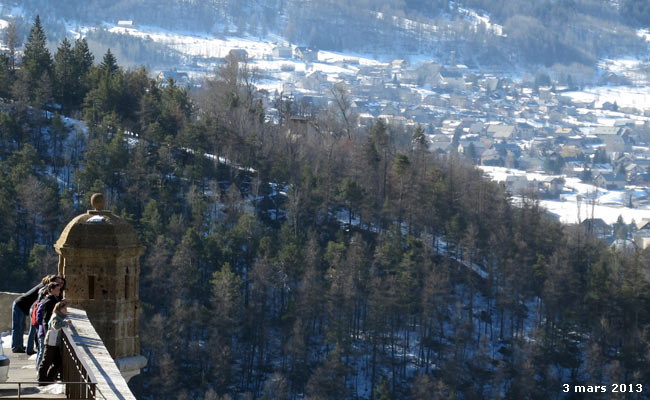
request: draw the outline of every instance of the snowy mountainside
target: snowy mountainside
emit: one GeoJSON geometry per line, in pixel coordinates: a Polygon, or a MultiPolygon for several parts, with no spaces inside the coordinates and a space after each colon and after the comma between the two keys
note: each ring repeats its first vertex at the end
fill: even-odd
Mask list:
{"type": "MultiPolygon", "coordinates": [[[[47,30],[51,32],[51,40],[60,41],[69,29],[62,29],[62,25],[99,27],[103,24],[115,24],[120,20],[132,21],[137,25],[154,27],[178,33],[219,37],[231,36],[264,38],[273,35],[296,46],[314,46],[322,50],[384,54],[390,59],[424,55],[442,62],[461,62],[471,66],[508,68],[541,64],[548,66],[558,63],[568,65],[575,62],[591,65],[598,58],[643,52],[642,40],[616,18],[617,6],[608,3],[595,6],[586,0],[576,0],[572,6],[566,2],[551,2],[542,7],[527,7],[514,0],[495,3],[478,0],[451,1],[447,0],[394,2],[383,0],[354,1],[346,0],[329,0],[318,2],[295,0],[229,0],[211,1],[205,0],[156,2],[149,0],[135,2],[124,0],[87,0],[82,8],[72,0],[27,0],[20,2],[13,0],[0,0],[0,15],[21,17],[24,24],[28,24],[39,12],[47,30]],[[570,14],[565,13],[567,7],[573,7],[570,14]]],[[[114,47],[115,43],[106,42],[103,46],[114,47]]],[[[141,64],[152,65],[144,59],[141,64]]]]}

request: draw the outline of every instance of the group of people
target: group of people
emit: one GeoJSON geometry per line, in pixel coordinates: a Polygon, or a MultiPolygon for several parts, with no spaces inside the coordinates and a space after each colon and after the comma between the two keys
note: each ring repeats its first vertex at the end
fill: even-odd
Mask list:
{"type": "Polygon", "coordinates": [[[44,384],[55,381],[61,369],[62,359],[61,355],[62,337],[60,333],[61,329],[69,324],[69,320],[65,319],[67,312],[67,302],[62,298],[66,283],[65,278],[57,275],[46,275],[40,283],[19,297],[13,302],[12,315],[12,341],[11,345],[13,353],[26,353],[30,355],[37,354],[36,363],[38,381],[44,384]],[[31,320],[26,346],[23,346],[23,337],[27,317],[31,320]]]}

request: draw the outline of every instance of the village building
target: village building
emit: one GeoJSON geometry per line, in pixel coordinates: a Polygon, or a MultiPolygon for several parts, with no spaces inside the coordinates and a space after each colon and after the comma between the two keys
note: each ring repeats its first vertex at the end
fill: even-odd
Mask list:
{"type": "Polygon", "coordinates": [[[502,139],[507,140],[515,138],[515,127],[512,125],[489,125],[487,129],[487,135],[496,139],[502,139]]]}
{"type": "Polygon", "coordinates": [[[637,229],[633,234],[633,239],[637,245],[640,249],[644,250],[650,246],[650,219],[643,219],[635,224],[637,229]]]}
{"type": "Polygon", "coordinates": [[[626,180],[625,176],[623,175],[611,173],[598,173],[593,179],[594,183],[598,186],[606,189],[615,190],[621,190],[625,188],[626,180]]]}
{"type": "Polygon", "coordinates": [[[132,20],[120,20],[117,22],[117,26],[119,27],[126,28],[133,28],[131,29],[137,28],[132,20]]]}
{"type": "Polygon", "coordinates": [[[313,62],[318,60],[318,50],[314,48],[308,47],[296,47],[294,50],[294,57],[299,60],[307,62],[313,62]]]}
{"type": "Polygon", "coordinates": [[[291,58],[293,54],[291,46],[282,45],[278,45],[272,48],[272,56],[275,58],[291,58]]]}

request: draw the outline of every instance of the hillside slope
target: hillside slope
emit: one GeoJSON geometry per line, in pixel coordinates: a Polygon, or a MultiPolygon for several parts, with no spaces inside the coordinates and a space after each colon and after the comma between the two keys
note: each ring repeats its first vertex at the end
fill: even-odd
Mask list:
{"type": "Polygon", "coordinates": [[[173,1],[89,0],[81,8],[76,1],[28,0],[20,3],[4,0],[1,4],[5,16],[18,7],[28,24],[39,12],[46,28],[54,35],[53,39],[60,40],[71,25],[100,26],[104,23],[114,24],[119,20],[130,20],[140,25],[154,26],[174,31],[185,31],[219,36],[229,34],[263,36],[273,33],[294,44],[314,46],[324,50],[387,53],[395,58],[416,54],[428,55],[443,62],[455,61],[477,66],[545,65],[579,63],[592,66],[600,57],[643,54],[648,47],[625,22],[615,4],[586,0],[547,2],[532,5],[527,2],[514,0],[493,2],[470,0],[459,2],[440,0],[429,2],[418,0],[399,1],[369,0],[363,1],[341,0],[314,1],[294,0],[247,0],[173,1]]]}

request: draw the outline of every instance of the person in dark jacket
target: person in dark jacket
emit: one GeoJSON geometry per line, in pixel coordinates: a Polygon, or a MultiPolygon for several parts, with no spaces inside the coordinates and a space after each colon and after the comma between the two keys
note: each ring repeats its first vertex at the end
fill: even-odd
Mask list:
{"type": "Polygon", "coordinates": [[[48,275],[42,279],[40,283],[19,297],[13,302],[12,311],[12,340],[11,347],[13,353],[23,353],[26,351],[30,354],[34,354],[34,340],[36,331],[30,328],[27,341],[27,348],[23,347],[23,337],[25,326],[25,321],[27,316],[31,315],[30,309],[38,299],[39,291],[56,277],[53,275],[48,275]]]}
{"type": "Polygon", "coordinates": [[[59,301],[62,301],[64,297],[64,291],[66,288],[66,282],[67,282],[65,278],[61,276],[57,275],[58,276],[55,276],[54,280],[61,286],[59,298],[59,301]]]}
{"type": "Polygon", "coordinates": [[[61,301],[56,304],[48,324],[48,329],[44,339],[45,341],[45,348],[43,358],[38,368],[38,381],[42,384],[49,382],[54,382],[61,369],[62,359],[61,355],[62,339],[61,328],[69,326],[70,321],[66,319],[67,313],[67,305],[65,301],[61,301]]]}
{"type": "Polygon", "coordinates": [[[52,315],[54,307],[59,301],[59,297],[61,293],[61,285],[56,282],[50,282],[47,287],[47,295],[39,302],[36,315],[36,320],[38,328],[38,332],[37,334],[39,346],[38,347],[38,353],[36,362],[36,366],[38,367],[43,356],[44,346],[44,339],[47,329],[47,325],[52,315]]]}

